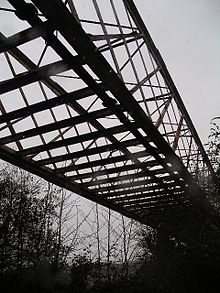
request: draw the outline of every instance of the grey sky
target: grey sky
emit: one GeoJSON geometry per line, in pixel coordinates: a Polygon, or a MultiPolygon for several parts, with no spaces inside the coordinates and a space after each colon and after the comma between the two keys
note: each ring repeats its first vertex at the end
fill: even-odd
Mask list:
{"type": "MultiPolygon", "coordinates": [[[[178,89],[180,93],[188,111],[203,142],[206,142],[209,133],[210,121],[213,117],[220,115],[220,107],[219,96],[220,85],[219,81],[220,73],[220,37],[219,33],[220,21],[219,17],[220,7],[220,0],[196,0],[192,1],[188,0],[134,0],[151,35],[156,45],[160,51],[178,89]]],[[[21,30],[26,28],[26,22],[19,22],[19,27],[8,21],[5,30],[10,30],[13,34],[12,30],[21,30]]],[[[86,10],[85,13],[92,13],[88,8],[88,1],[84,0],[86,10]]],[[[99,0],[103,3],[108,0],[99,0]]]]}
{"type": "Polygon", "coordinates": [[[135,0],[136,5],[156,45],[159,50],[176,85],[179,91],[201,139],[204,144],[209,134],[210,124],[210,120],[215,117],[220,115],[220,99],[219,95],[220,89],[220,0],[165,0],[149,0],[145,1],[141,0],[135,0]]]}
{"type": "MultiPolygon", "coordinates": [[[[179,91],[201,139],[205,144],[209,133],[211,119],[220,115],[220,102],[219,98],[220,86],[220,29],[220,0],[196,0],[192,1],[188,0],[135,0],[138,9],[157,47],[161,53],[173,79],[179,91]]],[[[3,0],[4,7],[8,5],[7,1],[3,0]]],[[[26,22],[21,22],[25,29],[26,22]]],[[[86,7],[88,2],[84,1],[86,7]]]]}

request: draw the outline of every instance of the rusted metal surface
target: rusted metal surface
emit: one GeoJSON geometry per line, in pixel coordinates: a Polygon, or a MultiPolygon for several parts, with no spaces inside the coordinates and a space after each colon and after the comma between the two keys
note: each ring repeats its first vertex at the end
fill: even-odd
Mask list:
{"type": "Polygon", "coordinates": [[[135,6],[133,1],[105,1],[106,5],[101,1],[89,1],[85,10],[78,1],[53,1],[33,0],[30,5],[22,1],[9,0],[12,7],[1,8],[0,13],[8,16],[16,28],[15,32],[7,34],[3,30],[0,35],[0,48],[4,61],[3,65],[5,74],[0,83],[1,102],[0,107],[0,158],[10,162],[65,188],[141,222],[152,225],[161,220],[158,215],[166,221],[166,214],[169,209],[169,217],[176,217],[180,210],[199,208],[207,214],[212,215],[210,206],[194,178],[198,174],[211,174],[213,170],[196,131],[158,50],[155,46],[135,6]]]}

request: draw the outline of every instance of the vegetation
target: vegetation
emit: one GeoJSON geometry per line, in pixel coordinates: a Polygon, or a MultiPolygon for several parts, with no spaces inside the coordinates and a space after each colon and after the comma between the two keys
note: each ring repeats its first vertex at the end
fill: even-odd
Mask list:
{"type": "MultiPolygon", "coordinates": [[[[208,219],[194,213],[192,215],[188,214],[187,218],[183,218],[173,232],[173,234],[162,225],[156,230],[142,229],[142,244],[145,251],[145,255],[151,256],[150,261],[148,257],[138,273],[141,288],[145,288],[147,292],[219,292],[220,266],[220,230],[208,219]]],[[[211,131],[208,144],[208,153],[216,174],[215,180],[209,177],[200,179],[205,180],[206,190],[206,194],[220,218],[220,127],[218,123],[220,117],[216,117],[211,124],[211,131]]]]}
{"type": "Polygon", "coordinates": [[[211,124],[211,128],[209,138],[209,140],[207,144],[208,146],[208,151],[209,157],[213,167],[216,171],[217,175],[219,175],[220,163],[220,123],[220,117],[216,117],[212,119],[211,124]]]}
{"type": "MultiPolygon", "coordinates": [[[[99,223],[95,221],[99,219],[98,207],[92,209],[96,212],[94,220],[98,230],[93,233],[93,246],[97,246],[98,250],[97,256],[91,257],[90,245],[85,241],[87,236],[81,237],[77,235],[82,224],[87,221],[89,212],[80,219],[80,213],[79,206],[66,194],[64,190],[57,188],[19,169],[6,164],[0,172],[0,284],[8,292],[82,292],[99,289],[109,282],[114,282],[120,279],[127,278],[128,274],[128,258],[126,244],[116,252],[118,245],[118,235],[116,235],[116,239],[110,243],[110,225],[108,225],[109,249],[107,255],[107,261],[101,261],[101,237],[99,223]],[[121,264],[114,264],[111,259],[112,257],[121,259],[121,264]],[[125,250],[126,257],[117,256],[125,250]],[[73,219],[72,214],[74,214],[75,220],[73,219]],[[81,250],[77,249],[81,246],[81,250]]],[[[130,236],[128,232],[128,242],[131,242],[130,236]]],[[[108,218],[109,220],[111,215],[109,210],[108,218]]],[[[123,226],[124,231],[126,234],[126,227],[123,226]]]]}
{"type": "Polygon", "coordinates": [[[36,285],[42,281],[37,279],[41,270],[40,266],[45,267],[45,270],[51,270],[59,265],[63,262],[66,249],[65,245],[61,242],[59,229],[54,227],[59,221],[56,208],[58,203],[58,191],[49,185],[42,185],[40,181],[35,179],[30,175],[18,169],[7,166],[1,170],[0,191],[0,237],[1,241],[0,260],[0,270],[2,282],[7,283],[9,287],[17,283],[15,280],[21,285],[24,276],[36,285]],[[27,268],[31,268],[30,272],[27,268]]]}
{"type": "MultiPolygon", "coordinates": [[[[162,224],[155,229],[130,222],[127,232],[134,226],[136,231],[135,236],[130,232],[126,235],[126,226],[123,216],[121,221],[122,231],[122,246],[119,250],[117,235],[115,242],[111,239],[110,210],[107,216],[107,258],[103,259],[101,255],[101,239],[98,206],[94,206],[96,227],[94,231],[94,239],[98,252],[95,258],[91,258],[91,249],[86,243],[80,242],[82,248],[81,252],[77,249],[80,237],[76,237],[79,228],[82,223],[87,221],[86,215],[80,223],[78,215],[79,210],[76,204],[73,212],[74,204],[64,191],[42,181],[16,168],[6,165],[0,172],[0,285],[7,292],[113,292],[171,292],[218,292],[218,284],[220,277],[220,233],[216,226],[207,219],[203,218],[199,215],[189,214],[172,229],[167,230],[167,227],[162,224]],[[141,248],[141,264],[130,257],[138,251],[137,247],[141,248]],[[136,243],[129,256],[128,245],[132,240],[136,243]],[[75,214],[77,221],[71,225],[71,213],[75,214]],[[115,259],[120,259],[120,263],[116,263],[115,259]],[[116,251],[120,251],[120,258],[116,251]]],[[[214,165],[217,179],[213,182],[208,178],[203,179],[209,182],[207,194],[217,212],[220,216],[219,186],[220,164],[219,157],[220,133],[217,118],[212,121],[212,126],[208,144],[210,157],[214,165]]]]}

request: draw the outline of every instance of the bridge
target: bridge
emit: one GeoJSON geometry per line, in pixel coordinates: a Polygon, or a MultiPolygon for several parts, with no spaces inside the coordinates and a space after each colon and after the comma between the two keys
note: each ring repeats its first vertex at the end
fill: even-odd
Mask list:
{"type": "Polygon", "coordinates": [[[0,34],[1,72],[4,78],[0,83],[0,158],[41,177],[53,183],[138,221],[153,226],[162,221],[176,221],[187,212],[192,213],[198,210],[211,217],[213,216],[212,208],[204,195],[198,178],[215,174],[189,115],[162,58],[151,37],[132,0],[87,1],[85,8],[82,1],[62,0],[32,0],[32,4],[21,0],[9,0],[10,8],[0,7],[1,13],[6,15],[1,20],[7,29],[0,34]]]}

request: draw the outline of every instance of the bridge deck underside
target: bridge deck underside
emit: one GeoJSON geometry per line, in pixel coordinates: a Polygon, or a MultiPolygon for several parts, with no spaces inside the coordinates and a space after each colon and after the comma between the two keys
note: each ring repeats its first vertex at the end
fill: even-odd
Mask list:
{"type": "Polygon", "coordinates": [[[1,7],[0,12],[6,28],[0,35],[1,70],[0,95],[0,138],[1,158],[85,197],[142,222],[149,223],[158,217],[179,213],[186,209],[194,209],[196,204],[203,205],[203,198],[190,195],[189,190],[194,186],[196,195],[200,193],[200,188],[193,180],[193,176],[207,174],[212,170],[210,164],[188,114],[159,53],[152,41],[132,1],[103,1],[88,1],[86,8],[76,1],[49,1],[32,0],[35,7],[20,1],[10,0],[11,7],[1,7]]]}

